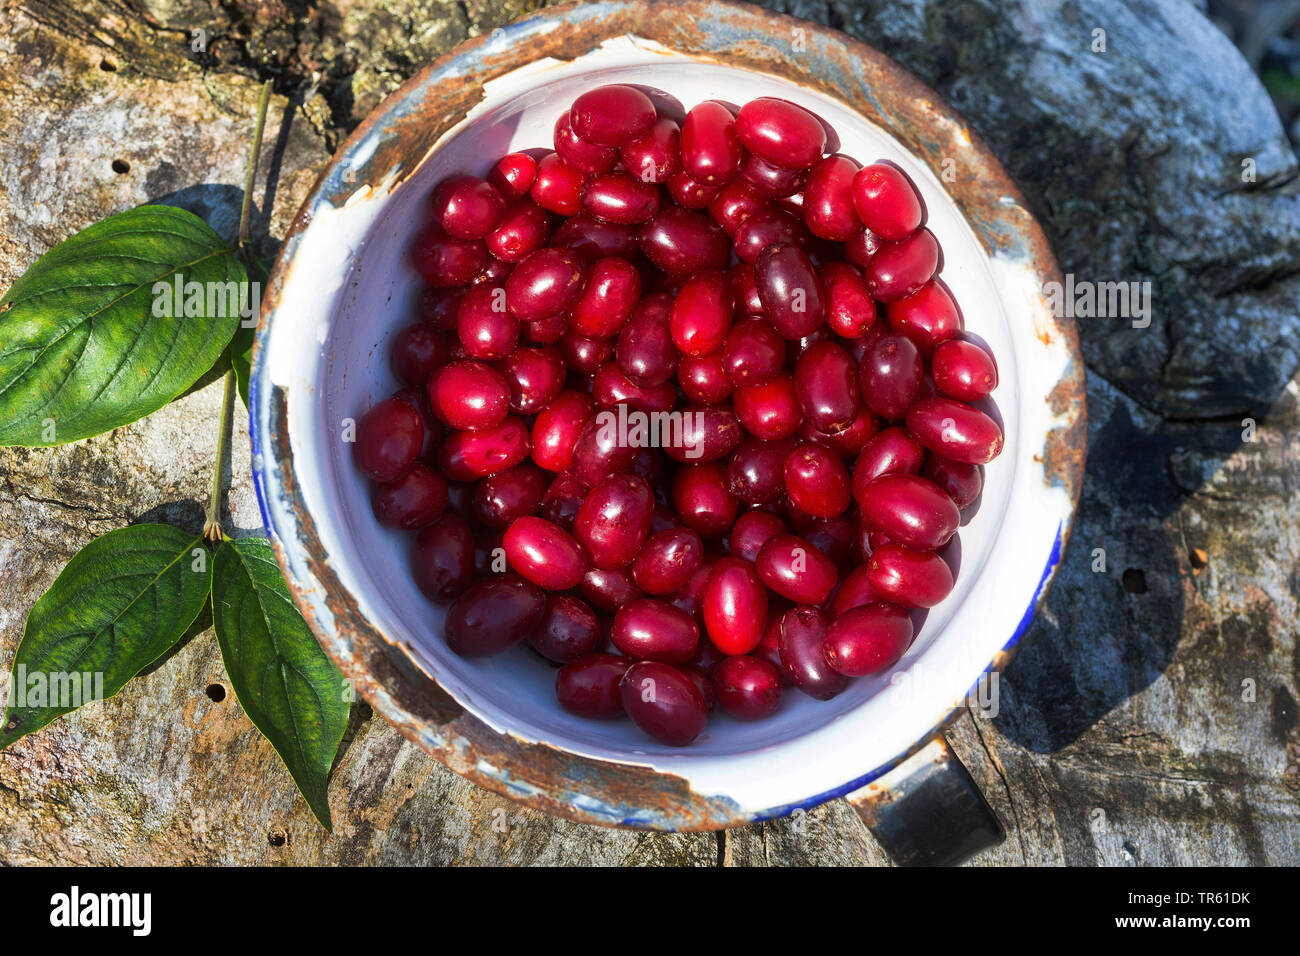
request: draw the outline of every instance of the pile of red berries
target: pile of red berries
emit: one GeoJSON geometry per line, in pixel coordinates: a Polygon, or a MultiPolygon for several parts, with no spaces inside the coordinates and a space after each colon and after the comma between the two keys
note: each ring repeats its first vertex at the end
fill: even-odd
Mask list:
{"type": "Polygon", "coordinates": [[[373,482],[372,507],[381,524],[417,532],[411,559],[415,582],[433,602],[449,602],[444,639],[466,658],[495,654],[523,641],[555,664],[558,703],[572,713],[595,718],[627,714],[646,733],[667,744],[686,745],[702,731],[715,702],[738,719],[760,719],[779,709],[784,684],[821,700],[840,693],[851,677],[878,673],[897,661],[913,639],[912,609],[933,607],[952,590],[953,574],[940,553],[982,489],[982,466],[1001,451],[998,422],[976,406],[998,383],[992,356],[962,336],[961,313],[936,275],[940,252],[913,184],[896,166],[825,154],[829,130],[819,117],[787,101],[761,97],[738,110],[706,100],[674,122],[637,88],[613,84],[584,93],[554,125],[554,152],[505,155],[485,178],[451,175],[433,190],[430,223],[414,244],[413,264],[427,283],[418,321],[396,335],[390,359],[403,390],[374,406],[359,423],[354,457],[373,482]],[[663,442],[630,439],[635,418],[662,427],[663,442]]]}

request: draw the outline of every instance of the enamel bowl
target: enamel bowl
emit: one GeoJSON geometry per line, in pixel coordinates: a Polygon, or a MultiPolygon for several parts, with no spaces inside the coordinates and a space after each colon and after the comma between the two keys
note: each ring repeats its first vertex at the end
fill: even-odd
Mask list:
{"type": "Polygon", "coordinates": [[[983,142],[935,95],[882,55],[834,31],[744,6],[710,2],[666,4],[615,2],[550,9],[464,44],[401,86],[341,147],[299,212],[277,262],[265,300],[252,371],[253,468],[264,519],[295,599],[322,644],[375,710],[437,759],[477,783],[540,809],[592,823],[666,829],[714,829],[783,814],[858,790],[933,738],[988,668],[999,667],[1028,625],[1052,577],[1069,531],[1083,466],[1084,410],[1082,367],[1073,327],[1048,309],[1042,287],[1059,276],[1043,236],[1020,195],[983,142]],[[968,330],[993,349],[1002,382],[992,397],[1006,432],[1005,451],[987,469],[983,501],[946,556],[960,567],[955,591],[928,616],[912,647],[893,669],[822,703],[790,690],[777,717],[749,725],[715,712],[704,735],[684,750],[657,745],[627,721],[592,722],[565,714],[554,701],[553,670],[524,647],[484,661],[452,655],[440,635],[445,610],[422,598],[407,568],[410,536],[381,528],[372,517],[366,482],[353,465],[344,427],[398,387],[386,360],[393,333],[410,321],[422,283],[407,259],[436,181],[453,172],[483,174],[508,151],[549,145],[553,121],[584,89],[615,82],[637,84],[690,107],[708,97],[739,104],[760,96],[779,96],[813,109],[837,131],[842,151],[864,163],[887,158],[902,167],[919,187],[944,254],[942,277],[962,306],[968,330]]]}

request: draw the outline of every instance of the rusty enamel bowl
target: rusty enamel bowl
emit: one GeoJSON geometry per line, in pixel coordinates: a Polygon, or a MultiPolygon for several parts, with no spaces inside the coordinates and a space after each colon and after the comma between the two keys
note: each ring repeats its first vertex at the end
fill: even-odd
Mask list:
{"type": "Polygon", "coordinates": [[[1067,538],[1081,479],[1085,417],[1082,367],[1074,329],[1047,309],[1043,284],[1059,277],[1045,240],[1019,193],[983,142],[937,96],[880,54],[832,30],[733,3],[608,3],[550,9],[462,45],[406,82],[343,144],[300,211],[281,251],[266,299],[251,376],[254,471],[264,518],[297,602],[322,644],[375,710],[437,759],[475,782],[540,809],[588,822],[665,829],[714,829],[780,815],[861,789],[918,749],[931,769],[944,761],[930,742],[988,668],[1001,666],[1043,597],[1067,538]],[[591,722],[567,715],[554,703],[553,672],[524,647],[488,660],[462,660],[447,649],[440,633],[444,612],[421,597],[407,568],[409,537],[380,528],[342,435],[347,422],[396,389],[386,356],[393,333],[408,321],[421,283],[406,257],[435,181],[455,171],[485,174],[495,157],[511,150],[548,144],[557,113],[591,86],[614,81],[654,88],[690,107],[706,97],[736,102],[773,95],[805,105],[830,121],[845,152],[861,160],[892,159],[918,183],[945,256],[942,276],[964,308],[968,328],[993,348],[1002,382],[993,397],[1006,430],[1005,452],[987,469],[986,490],[976,516],[961,530],[958,583],[952,596],[932,611],[912,648],[888,674],[858,681],[831,702],[816,702],[792,691],[775,719],[746,725],[716,713],[702,738],[685,750],[658,746],[627,721],[591,722]]]}

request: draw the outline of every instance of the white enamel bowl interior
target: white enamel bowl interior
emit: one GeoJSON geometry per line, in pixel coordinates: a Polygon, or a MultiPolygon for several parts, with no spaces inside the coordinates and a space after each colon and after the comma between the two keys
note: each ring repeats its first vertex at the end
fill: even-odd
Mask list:
{"type": "Polygon", "coordinates": [[[287,272],[283,295],[263,346],[269,379],[288,390],[293,468],[333,568],[373,625],[402,645],[458,700],[498,730],[588,756],[645,764],[686,777],[698,794],[725,795],[751,816],[842,791],[925,737],[968,690],[997,651],[1012,640],[1037,592],[1058,526],[1070,504],[1043,487],[1041,465],[1033,460],[1049,424],[1043,399],[1064,367],[1034,337],[1036,281],[1021,264],[989,258],[935,176],[889,136],[840,103],[779,78],[673,54],[632,41],[612,42],[573,62],[544,61],[489,84],[484,102],[428,156],[408,159],[419,169],[390,191],[386,183],[363,188],[341,209],[317,209],[287,272]],[[425,220],[430,190],[441,177],[461,171],[485,175],[495,157],[512,150],[546,146],[557,114],[584,90],[611,81],[632,83],[667,93],[688,108],[706,97],[740,104],[759,96],[781,96],[819,112],[838,133],[842,151],[865,163],[884,158],[901,165],[918,185],[928,207],[928,223],[943,245],[943,277],[963,308],[968,328],[994,351],[1002,379],[993,399],[1006,431],[1005,452],[987,468],[986,489],[977,513],[959,535],[960,568],[954,593],[931,613],[907,655],[887,674],[857,681],[832,702],[816,702],[791,689],[774,719],[745,724],[715,712],[703,736],[685,750],[659,746],[625,720],[592,722],[568,715],[555,704],[552,669],[523,646],[489,660],[465,660],[449,652],[440,634],[445,611],[422,598],[407,568],[411,536],[379,527],[371,513],[366,482],[354,467],[339,426],[398,388],[386,359],[393,334],[410,320],[421,283],[406,253],[425,220]]]}

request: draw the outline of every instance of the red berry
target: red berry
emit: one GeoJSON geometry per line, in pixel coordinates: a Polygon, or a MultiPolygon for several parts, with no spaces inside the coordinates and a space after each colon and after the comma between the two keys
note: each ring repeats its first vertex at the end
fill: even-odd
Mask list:
{"type": "Polygon", "coordinates": [[[412,469],[421,451],[424,438],[424,430],[419,411],[412,405],[397,398],[388,398],[374,405],[357,424],[353,453],[358,466],[376,481],[388,483],[399,481],[412,469]]]}

